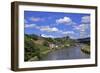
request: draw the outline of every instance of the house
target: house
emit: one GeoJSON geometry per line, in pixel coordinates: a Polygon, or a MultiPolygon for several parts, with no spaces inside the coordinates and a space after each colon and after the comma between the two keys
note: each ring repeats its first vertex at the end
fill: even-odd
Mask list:
{"type": "Polygon", "coordinates": [[[53,43],[50,43],[49,45],[50,49],[53,49],[58,47],[59,46],[53,43]]]}

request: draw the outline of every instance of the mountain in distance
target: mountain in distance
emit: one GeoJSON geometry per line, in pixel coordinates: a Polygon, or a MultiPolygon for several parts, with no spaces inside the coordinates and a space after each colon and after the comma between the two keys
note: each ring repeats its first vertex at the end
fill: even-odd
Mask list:
{"type": "Polygon", "coordinates": [[[90,43],[90,37],[85,37],[87,38],[83,38],[77,39],[77,42],[82,43],[90,43]]]}

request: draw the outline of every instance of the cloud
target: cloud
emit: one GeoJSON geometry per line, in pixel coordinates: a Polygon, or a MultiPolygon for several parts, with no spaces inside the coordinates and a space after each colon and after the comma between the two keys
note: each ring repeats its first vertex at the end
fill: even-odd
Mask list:
{"type": "Polygon", "coordinates": [[[28,28],[32,28],[36,26],[36,24],[25,24],[25,26],[23,27],[28,28]]]}
{"type": "Polygon", "coordinates": [[[55,32],[59,31],[59,29],[55,27],[43,26],[39,28],[41,29],[39,30],[44,31],[51,32],[55,32]]]}
{"type": "Polygon", "coordinates": [[[71,18],[65,16],[65,17],[58,19],[56,21],[57,24],[69,24],[73,23],[71,19],[71,18]]]}
{"type": "Polygon", "coordinates": [[[90,16],[84,16],[81,18],[81,22],[86,24],[90,23],[90,16]]]}
{"type": "Polygon", "coordinates": [[[43,21],[45,20],[43,18],[35,17],[31,17],[30,20],[34,22],[43,21]]]}
{"type": "Polygon", "coordinates": [[[80,32],[80,37],[83,38],[84,37],[88,37],[86,36],[90,33],[88,32],[90,29],[90,16],[83,16],[81,19],[81,24],[76,26],[73,26],[75,30],[77,30],[79,34],[80,32]]]}
{"type": "Polygon", "coordinates": [[[89,28],[89,24],[80,24],[82,25],[74,26],[74,30],[75,29],[79,31],[83,31],[83,32],[87,29],[89,28]]]}
{"type": "Polygon", "coordinates": [[[23,27],[28,28],[35,28],[40,30],[40,31],[53,32],[58,32],[59,30],[59,29],[55,27],[45,26],[38,26],[35,24],[25,24],[25,26],[23,27]]]}
{"type": "Polygon", "coordinates": [[[80,38],[88,37],[90,36],[86,36],[90,34],[88,31],[90,30],[90,24],[80,24],[82,25],[75,26],[74,29],[77,30],[80,35],[80,38]]]}
{"type": "Polygon", "coordinates": [[[74,31],[62,31],[61,30],[62,34],[68,35],[66,34],[74,34],[74,31]]]}
{"type": "Polygon", "coordinates": [[[51,35],[41,34],[42,37],[48,37],[46,38],[50,37],[48,38],[54,38],[56,36],[51,35]]]}

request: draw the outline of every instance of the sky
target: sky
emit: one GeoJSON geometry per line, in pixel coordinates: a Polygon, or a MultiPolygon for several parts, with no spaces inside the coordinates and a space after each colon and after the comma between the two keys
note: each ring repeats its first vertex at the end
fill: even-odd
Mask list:
{"type": "Polygon", "coordinates": [[[78,13],[72,13],[56,12],[48,12],[32,11],[24,11],[24,28],[25,34],[32,34],[41,35],[43,37],[58,38],[62,37],[69,36],[69,37],[74,39],[81,38],[89,37],[90,35],[90,14],[78,13]]]}

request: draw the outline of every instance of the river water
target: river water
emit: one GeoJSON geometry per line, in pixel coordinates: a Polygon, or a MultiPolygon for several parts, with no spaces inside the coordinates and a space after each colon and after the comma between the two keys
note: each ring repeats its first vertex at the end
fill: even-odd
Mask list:
{"type": "Polygon", "coordinates": [[[61,60],[74,59],[85,59],[90,58],[90,55],[85,53],[81,51],[81,46],[72,46],[74,47],[67,48],[63,48],[58,50],[54,50],[46,55],[47,56],[44,56],[42,60],[61,60]]]}

